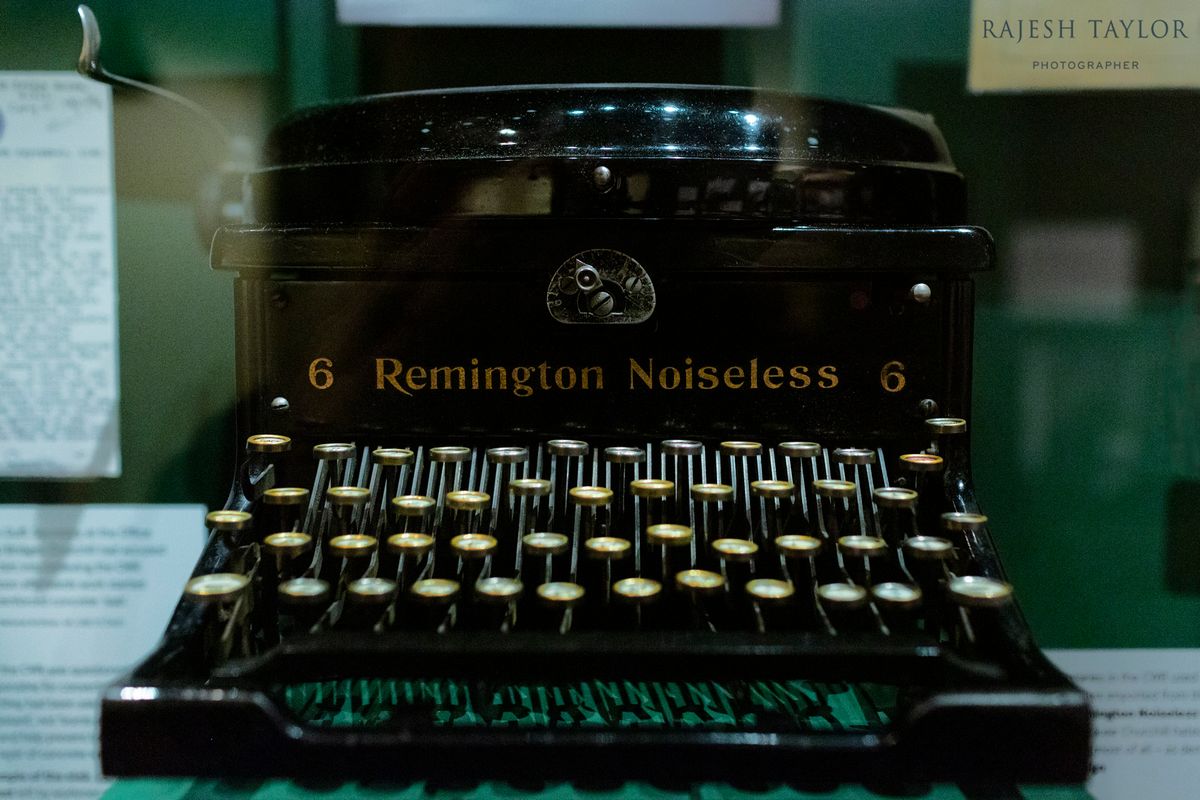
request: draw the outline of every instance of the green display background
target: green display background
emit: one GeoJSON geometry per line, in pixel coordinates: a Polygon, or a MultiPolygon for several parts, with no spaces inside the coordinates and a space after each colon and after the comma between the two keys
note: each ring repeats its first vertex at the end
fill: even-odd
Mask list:
{"type": "MultiPolygon", "coordinates": [[[[202,102],[249,142],[258,142],[271,121],[295,107],[353,93],[446,84],[595,80],[722,82],[752,84],[873,103],[900,104],[934,112],[969,183],[971,221],[989,228],[998,241],[999,271],[980,280],[973,434],[978,491],[1036,634],[1045,647],[1196,646],[1200,644],[1200,470],[1191,372],[1200,353],[1189,287],[1188,220],[1200,153],[1192,144],[1200,113],[1200,98],[1184,93],[1152,92],[973,97],[964,90],[970,6],[956,0],[840,0],[784,2],[784,21],[777,29],[744,31],[358,30],[336,25],[331,2],[222,0],[190,5],[159,0],[96,1],[107,65],[115,71],[168,86],[202,102]],[[1045,316],[1009,301],[1004,276],[1006,248],[1019,221],[1130,220],[1143,240],[1137,301],[1130,311],[1104,319],[1045,316]]],[[[207,244],[196,234],[195,191],[206,169],[204,133],[194,120],[155,99],[118,90],[116,116],[123,476],[112,481],[0,483],[0,502],[221,502],[234,464],[230,407],[233,394],[231,279],[207,269],[207,244]]],[[[73,2],[0,2],[0,69],[70,69],[80,46],[73,2]]]]}

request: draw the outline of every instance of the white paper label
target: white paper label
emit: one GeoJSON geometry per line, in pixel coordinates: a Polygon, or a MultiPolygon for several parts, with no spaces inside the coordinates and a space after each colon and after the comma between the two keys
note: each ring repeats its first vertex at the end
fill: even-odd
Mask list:
{"type": "Polygon", "coordinates": [[[64,72],[0,72],[0,364],[0,475],[15,477],[110,477],[120,475],[117,362],[112,115],[110,87],[64,72]]]}
{"type": "Polygon", "coordinates": [[[148,653],[159,640],[203,545],[204,506],[151,505],[0,506],[0,797],[11,799],[95,800],[110,783],[101,779],[98,758],[98,716],[100,691],[148,653]]]}
{"type": "Polygon", "coordinates": [[[1193,800],[1200,795],[1200,649],[1120,649],[1116,650],[1059,650],[1046,652],[1053,662],[1089,694],[1093,707],[1094,751],[1093,775],[1087,787],[1097,800],[1127,800],[1132,797],[1159,800],[1193,800]]]}

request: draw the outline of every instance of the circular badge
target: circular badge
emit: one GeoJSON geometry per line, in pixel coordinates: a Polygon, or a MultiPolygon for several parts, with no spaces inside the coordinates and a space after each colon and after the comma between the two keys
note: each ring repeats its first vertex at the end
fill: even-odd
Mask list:
{"type": "Polygon", "coordinates": [[[565,324],[636,324],[648,319],[655,309],[655,290],[645,269],[629,255],[610,249],[594,249],[581,252],[567,259],[554,273],[547,289],[546,301],[549,312],[554,319],[565,324]]]}

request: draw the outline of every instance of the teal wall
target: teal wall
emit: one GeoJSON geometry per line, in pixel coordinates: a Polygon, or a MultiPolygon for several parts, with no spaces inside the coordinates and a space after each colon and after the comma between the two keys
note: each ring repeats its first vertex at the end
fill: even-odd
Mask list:
{"type": "MultiPolygon", "coordinates": [[[[981,280],[973,428],[978,486],[1010,571],[1040,639],[1049,646],[1200,645],[1200,576],[1200,469],[1193,368],[1200,355],[1192,309],[1182,298],[1188,270],[1189,197],[1200,168],[1189,144],[1200,121],[1196,97],[1154,93],[972,97],[965,90],[969,5],[958,0],[784,0],[784,22],[770,30],[624,35],[628,48],[589,48],[587,42],[614,40],[577,32],[351,30],[334,25],[331,1],[212,0],[206,3],[112,0],[93,4],[105,33],[105,59],[112,69],[174,88],[212,107],[231,128],[254,142],[287,109],[369,89],[532,80],[691,80],[752,84],[873,103],[910,105],[936,114],[971,189],[971,219],[993,231],[1000,251],[999,271],[981,280]],[[1136,303],[1108,320],[1038,317],[1010,300],[1004,268],[1014,226],[1023,220],[1082,219],[1129,219],[1143,235],[1136,303]],[[671,47],[650,47],[657,36],[671,47]]],[[[235,457],[228,409],[233,385],[230,279],[207,270],[207,245],[195,234],[194,189],[206,169],[204,137],[191,121],[149,97],[116,93],[118,227],[124,476],[119,479],[85,483],[0,482],[1,501],[220,501],[235,457]]],[[[0,69],[70,69],[80,46],[73,2],[0,2],[0,69]]]]}

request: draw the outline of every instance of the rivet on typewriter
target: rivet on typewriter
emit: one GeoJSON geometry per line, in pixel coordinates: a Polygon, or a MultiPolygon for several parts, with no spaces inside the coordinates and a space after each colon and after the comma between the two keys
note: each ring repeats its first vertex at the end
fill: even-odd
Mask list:
{"type": "Polygon", "coordinates": [[[570,548],[570,541],[566,535],[552,532],[533,532],[522,537],[522,546],[524,553],[530,557],[530,563],[521,571],[535,586],[555,580],[554,558],[567,553],[570,548]]]}
{"type": "Polygon", "coordinates": [[[273,559],[274,573],[281,581],[296,577],[308,567],[310,560],[301,558],[311,552],[314,546],[313,538],[306,533],[291,531],[271,533],[263,539],[263,548],[273,559]]]}
{"type": "Polygon", "coordinates": [[[270,454],[286,452],[291,449],[291,438],[286,436],[271,434],[256,434],[247,438],[246,445],[246,450],[251,453],[270,454]]]}

